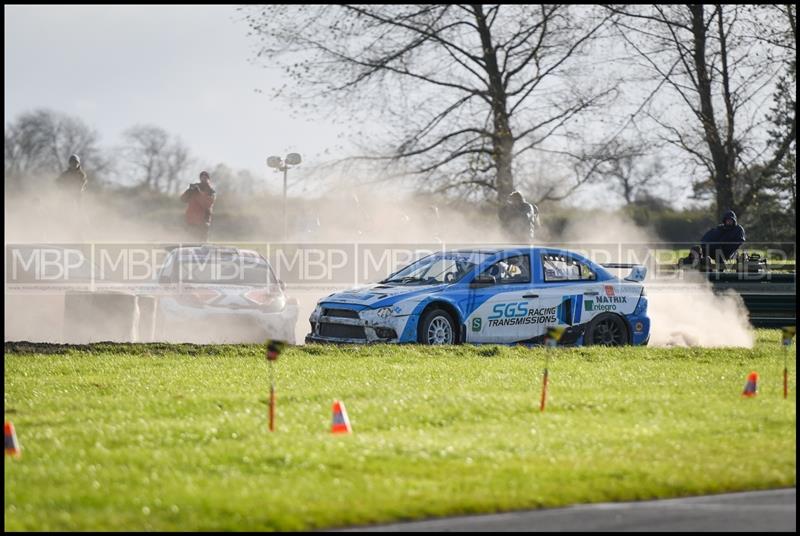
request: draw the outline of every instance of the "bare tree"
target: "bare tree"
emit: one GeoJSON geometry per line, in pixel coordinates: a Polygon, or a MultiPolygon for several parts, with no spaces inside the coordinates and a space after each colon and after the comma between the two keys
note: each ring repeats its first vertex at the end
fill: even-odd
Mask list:
{"type": "Polygon", "coordinates": [[[98,146],[98,133],[78,118],[46,109],[38,109],[21,115],[4,130],[4,169],[6,182],[18,186],[25,177],[47,177],[56,175],[65,169],[71,154],[78,154],[87,170],[93,178],[108,169],[109,163],[98,146]]]}
{"type": "Polygon", "coordinates": [[[137,181],[146,188],[158,191],[162,190],[175,192],[177,187],[177,179],[188,167],[190,162],[189,149],[178,139],[172,140],[167,132],[163,128],[152,125],[137,125],[126,130],[123,135],[125,142],[123,153],[125,159],[137,177],[137,181]]]}
{"type": "Polygon", "coordinates": [[[217,186],[218,189],[223,189],[226,191],[235,192],[236,190],[235,177],[236,173],[233,168],[223,163],[219,163],[211,168],[210,166],[205,169],[210,169],[209,172],[212,180],[217,186]]]}
{"type": "Polygon", "coordinates": [[[608,144],[607,151],[608,153],[603,165],[598,173],[616,190],[628,205],[632,204],[640,199],[651,197],[648,187],[653,185],[664,172],[664,167],[659,159],[651,156],[651,148],[643,142],[626,142],[615,140],[608,144]]]}
{"type": "Polygon", "coordinates": [[[246,7],[248,23],[263,45],[259,57],[280,62],[293,82],[294,96],[302,103],[348,103],[350,110],[389,118],[396,130],[387,150],[370,143],[371,159],[404,164],[431,190],[469,192],[505,198],[515,187],[515,169],[521,161],[565,130],[575,119],[607,103],[616,95],[613,81],[589,82],[579,64],[612,14],[584,6],[544,5],[380,5],[376,6],[332,5],[246,7]]]}
{"type": "Polygon", "coordinates": [[[170,145],[166,151],[165,160],[166,189],[168,193],[174,194],[178,192],[178,178],[187,171],[192,162],[189,150],[178,137],[170,145]]]}
{"type": "Polygon", "coordinates": [[[710,6],[698,5],[608,6],[609,12],[620,16],[615,22],[620,38],[635,51],[645,67],[677,97],[676,105],[662,105],[662,113],[652,113],[651,117],[664,129],[666,140],[683,150],[702,170],[696,191],[712,194],[718,213],[731,209],[744,214],[758,194],[766,187],[786,156],[796,137],[796,106],[791,110],[786,129],[778,140],[768,140],[765,104],[771,96],[770,89],[785,68],[787,56],[796,56],[796,38],[793,6],[714,5],[710,6]]]}
{"type": "Polygon", "coordinates": [[[215,185],[221,191],[233,193],[246,196],[254,194],[257,189],[258,180],[248,169],[240,169],[236,170],[223,163],[219,163],[212,167],[209,166],[211,178],[215,185]]]}
{"type": "Polygon", "coordinates": [[[137,172],[139,182],[147,188],[157,190],[162,179],[166,173],[165,156],[169,139],[167,132],[162,128],[151,125],[140,125],[128,128],[123,134],[126,144],[123,152],[127,161],[137,172]]]}

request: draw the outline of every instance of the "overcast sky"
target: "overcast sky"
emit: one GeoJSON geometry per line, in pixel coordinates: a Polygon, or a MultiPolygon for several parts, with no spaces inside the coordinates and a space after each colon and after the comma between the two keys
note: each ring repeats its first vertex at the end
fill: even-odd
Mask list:
{"type": "Polygon", "coordinates": [[[78,116],[99,131],[103,146],[118,144],[123,130],[137,123],[153,123],[178,136],[208,164],[223,162],[235,168],[247,168],[273,181],[279,178],[266,172],[265,159],[271,154],[298,151],[309,157],[339,143],[338,130],[324,120],[311,122],[290,118],[283,102],[270,100],[269,90],[280,78],[280,72],[251,64],[255,42],[247,36],[248,26],[233,6],[5,6],[5,118],[6,124],[22,112],[43,106],[78,116]]]}

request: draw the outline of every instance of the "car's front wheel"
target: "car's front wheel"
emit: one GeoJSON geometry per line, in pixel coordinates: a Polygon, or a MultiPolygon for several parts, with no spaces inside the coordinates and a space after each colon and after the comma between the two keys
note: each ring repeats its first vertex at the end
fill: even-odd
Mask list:
{"type": "Polygon", "coordinates": [[[622,346],[630,343],[628,330],[623,319],[618,315],[611,313],[604,313],[595,318],[590,324],[586,332],[584,341],[586,345],[622,346]]]}
{"type": "Polygon", "coordinates": [[[431,345],[452,344],[457,342],[455,323],[449,313],[441,309],[433,309],[424,314],[421,320],[418,335],[418,342],[431,345]]]}

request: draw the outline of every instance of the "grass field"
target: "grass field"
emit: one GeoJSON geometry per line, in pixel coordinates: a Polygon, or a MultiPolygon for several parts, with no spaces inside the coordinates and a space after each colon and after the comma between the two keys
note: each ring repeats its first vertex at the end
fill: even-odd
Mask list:
{"type": "Polygon", "coordinates": [[[278,405],[276,433],[267,431],[268,374],[261,346],[96,345],[81,349],[6,345],[4,411],[16,428],[24,455],[5,463],[5,530],[289,530],[601,501],[643,499],[796,485],[795,346],[790,349],[790,399],[782,399],[782,354],[777,330],[759,330],[755,349],[560,349],[552,353],[548,411],[538,413],[539,391],[546,350],[487,346],[439,348],[375,346],[366,348],[294,347],[277,362],[278,405]],[[355,432],[347,437],[330,435],[331,401],[344,400],[355,432]],[[748,371],[760,372],[759,397],[747,400],[740,396],[748,371]]]}

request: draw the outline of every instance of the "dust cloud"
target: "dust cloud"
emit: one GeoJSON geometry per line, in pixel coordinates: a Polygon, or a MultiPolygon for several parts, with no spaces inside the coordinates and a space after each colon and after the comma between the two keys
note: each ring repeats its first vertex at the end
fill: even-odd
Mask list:
{"type": "Polygon", "coordinates": [[[682,274],[680,280],[668,281],[648,287],[649,307],[649,315],[651,319],[651,345],[658,347],[685,346],[714,347],[739,347],[752,348],[754,343],[754,332],[748,320],[748,312],[740,295],[729,289],[721,293],[714,293],[710,282],[700,273],[687,272],[682,274]]]}
{"type": "MultiPolygon", "coordinates": [[[[646,284],[652,321],[651,346],[752,346],[754,337],[741,298],[734,293],[716,295],[710,283],[699,274],[684,272],[668,277],[654,277],[656,263],[660,261],[649,252],[658,238],[651,229],[642,228],[618,214],[599,211],[593,215],[573,219],[559,233],[544,227],[537,235],[537,243],[558,244],[585,253],[598,262],[644,262],[650,269],[646,284]]],[[[418,195],[394,196],[377,189],[332,188],[316,198],[289,199],[286,242],[309,243],[373,244],[390,247],[424,244],[451,247],[508,243],[494,208],[466,202],[450,202],[418,195]]],[[[9,243],[175,243],[187,238],[182,234],[183,206],[175,196],[156,217],[142,217],[144,200],[130,206],[97,194],[85,194],[80,205],[62,197],[54,188],[32,194],[5,196],[5,242],[9,243]]],[[[5,340],[25,340],[46,342],[86,342],[112,340],[99,319],[97,326],[81,325],[81,340],[64,324],[65,292],[31,294],[10,292],[7,287],[5,305],[5,340]]],[[[210,238],[211,243],[267,243],[281,240],[281,206],[279,197],[234,204],[220,194],[215,211],[215,221],[210,238]]],[[[297,300],[298,314],[294,341],[301,344],[309,328],[307,320],[317,301],[331,292],[353,284],[316,288],[289,285],[287,295],[297,300]]],[[[154,339],[172,342],[192,342],[191,331],[158,334],[135,326],[118,337],[144,341],[154,339]]],[[[232,331],[211,322],[197,330],[204,342],[232,342],[232,331]]],[[[133,320],[149,316],[120,296],[119,300],[127,310],[116,313],[133,320]]],[[[546,207],[541,216],[547,225],[546,207]]]]}
{"type": "MultiPolygon", "coordinates": [[[[433,202],[425,197],[393,196],[367,189],[342,191],[334,188],[328,194],[315,198],[289,200],[286,243],[351,244],[414,248],[421,243],[430,248],[504,241],[504,236],[494,211],[466,210],[433,202]]],[[[114,342],[158,340],[168,342],[258,342],[259,338],[226,323],[200,319],[191,326],[173,326],[165,332],[142,326],[142,319],[151,317],[141,299],[130,300],[131,295],[148,294],[157,283],[155,271],[150,279],[129,284],[120,289],[102,290],[102,296],[89,297],[93,292],[86,277],[68,281],[71,285],[39,285],[32,288],[9,285],[8,273],[5,282],[4,328],[5,340],[61,343],[114,342]]],[[[8,245],[28,244],[54,248],[80,248],[85,244],[152,245],[164,246],[190,240],[183,226],[184,206],[175,194],[172,199],[154,194],[150,200],[145,192],[132,192],[128,195],[101,191],[87,191],[79,200],[60,191],[41,178],[31,178],[38,186],[23,192],[6,192],[4,207],[6,255],[6,268],[11,264],[8,245]]],[[[240,247],[258,246],[281,241],[281,205],[279,197],[248,199],[225,194],[223,185],[217,200],[209,242],[216,244],[235,244],[240,247]]],[[[298,318],[294,335],[295,343],[301,343],[309,329],[307,320],[318,300],[332,292],[352,285],[333,285],[326,288],[289,285],[286,294],[297,301],[298,318]]]]}

